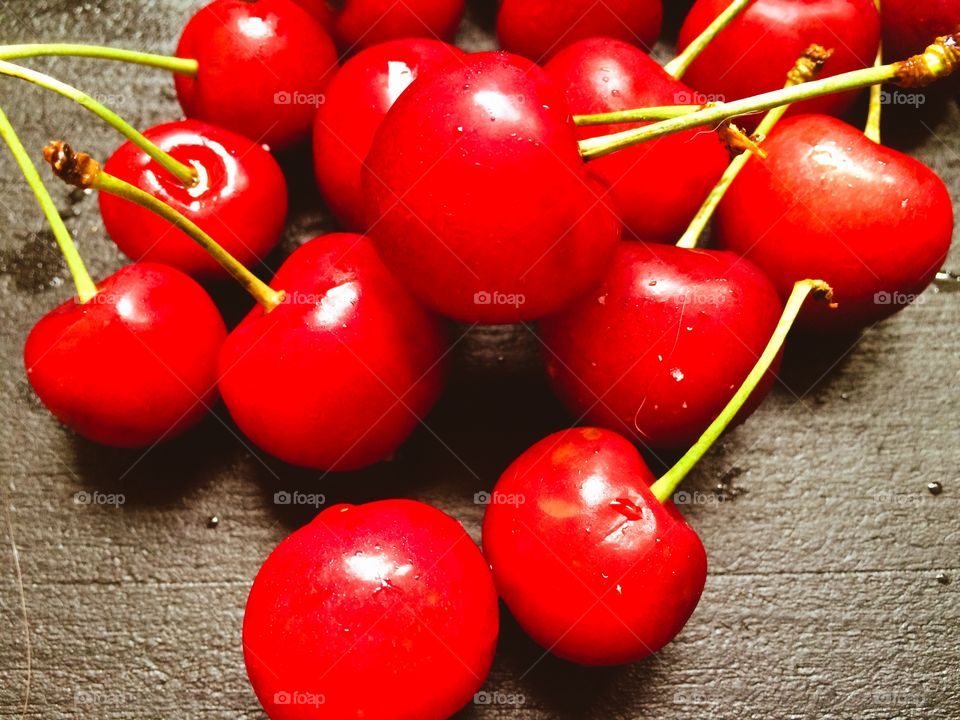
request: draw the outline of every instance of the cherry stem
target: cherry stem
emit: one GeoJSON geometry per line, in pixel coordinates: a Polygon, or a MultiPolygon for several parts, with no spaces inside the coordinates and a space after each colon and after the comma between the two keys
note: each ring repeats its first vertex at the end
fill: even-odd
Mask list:
{"type": "MultiPolygon", "coordinates": [[[[718,182],[711,191],[692,221],[676,245],[681,248],[692,249],[697,247],[702,234],[731,185],[748,162],[756,154],[748,148],[732,160],[718,182]]],[[[811,45],[797,61],[788,74],[785,88],[808,82],[813,79],[833,52],[818,45],[811,45]]],[[[754,137],[760,141],[768,135],[788,110],[788,104],[769,110],[755,131],[754,137]]]]}
{"type": "MultiPolygon", "coordinates": [[[[882,86],[878,84],[871,86],[870,91],[867,119],[864,133],[867,138],[880,145],[881,143],[882,86]]],[[[874,66],[879,67],[883,65],[883,44],[881,40],[879,44],[874,66]]],[[[882,13],[881,4],[881,0],[875,0],[875,4],[878,14],[882,13]]]]}
{"type": "Polygon", "coordinates": [[[786,338],[806,298],[812,293],[829,301],[832,295],[832,289],[824,281],[807,279],[796,282],[785,306],[780,319],[759,359],[731,400],[692,447],[681,457],[679,461],[650,487],[654,495],[662,504],[670,499],[680,483],[709,450],[735,417],[767,372],[782,348],[786,338]]]}
{"type": "MultiPolygon", "coordinates": [[[[587,160],[603,156],[624,148],[672,134],[707,125],[717,125],[734,117],[768,110],[783,105],[882,83],[892,82],[909,87],[920,87],[952,73],[960,63],[960,33],[940,38],[922,54],[900,62],[858,70],[735,101],[708,106],[688,115],[609,135],[585,139],[579,143],[582,156],[587,160]]],[[[627,111],[621,116],[624,122],[633,122],[633,116],[627,111]]]]}
{"type": "Polygon", "coordinates": [[[161,149],[118,115],[99,102],[80,90],[43,73],[8,62],[0,60],[0,74],[24,80],[57,93],[81,105],[96,115],[119,132],[182,182],[186,187],[194,186],[197,181],[197,173],[193,168],[180,162],[161,149]]]}
{"type": "Polygon", "coordinates": [[[7,60],[45,56],[67,56],[103,59],[119,61],[162,69],[185,75],[196,76],[198,69],[198,62],[193,59],[148,53],[131,50],[77,43],[26,43],[18,44],[0,45],[0,59],[7,60]]]}
{"type": "Polygon", "coordinates": [[[86,268],[70,233],[63,221],[33,162],[5,113],[0,108],[0,135],[6,143],[18,164],[27,183],[33,192],[48,222],[76,286],[78,299],[81,304],[86,303],[98,293],[96,285],[86,268]]]}
{"type": "Polygon", "coordinates": [[[578,126],[586,126],[610,124],[625,122],[644,122],[665,120],[688,115],[698,111],[700,107],[696,105],[675,105],[673,106],[662,106],[594,114],[572,116],[573,123],[578,126]]]}
{"type": "Polygon", "coordinates": [[[44,148],[44,157],[59,178],[78,187],[94,189],[112,194],[141,206],[163,218],[188,235],[203,248],[230,274],[242,285],[268,313],[283,302],[286,293],[271,288],[258,278],[197,225],[172,207],[150,194],[103,171],[98,162],[86,153],[75,153],[69,145],[61,141],[53,141],[44,148]]]}
{"type": "Polygon", "coordinates": [[[725,10],[719,15],[679,54],[664,66],[665,71],[678,80],[682,78],[689,66],[724,28],[748,6],[752,0],[732,0],[725,10]]]}

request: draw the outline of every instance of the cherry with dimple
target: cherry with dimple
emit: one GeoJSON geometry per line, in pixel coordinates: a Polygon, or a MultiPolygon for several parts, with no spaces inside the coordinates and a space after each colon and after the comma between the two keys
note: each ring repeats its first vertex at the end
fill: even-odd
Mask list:
{"type": "MultiPolygon", "coordinates": [[[[649,242],[675,242],[697,211],[710,190],[721,176],[729,160],[728,153],[715,133],[702,130],[692,130],[642,144],[590,162],[587,169],[603,181],[611,203],[624,225],[626,236],[649,242]]],[[[696,92],[673,78],[648,55],[628,43],[608,38],[591,38],[574,43],[557,53],[543,68],[565,94],[572,112],[579,115],[602,113],[647,106],[698,105],[704,101],[696,92]]],[[[586,126],[578,128],[579,138],[596,137],[642,124],[586,126]]]]}
{"type": "Polygon", "coordinates": [[[458,48],[437,40],[411,38],[386,42],[361,51],[343,65],[327,89],[325,100],[314,120],[313,142],[314,164],[317,181],[324,198],[346,229],[365,230],[364,201],[361,185],[361,169],[376,132],[387,112],[406,87],[425,72],[464,55],[458,48]]]}
{"type": "MultiPolygon", "coordinates": [[[[287,188],[283,173],[271,154],[245,137],[196,120],[186,120],[159,125],[144,132],[147,138],[173,157],[197,171],[198,182],[193,186],[186,186],[130,142],[124,144],[105,162],[105,170],[171,205],[211,235],[221,239],[223,247],[248,268],[261,261],[277,243],[282,233],[287,209],[287,188]]],[[[133,259],[169,264],[197,277],[224,277],[225,273],[221,266],[191,238],[151,212],[126,200],[105,193],[100,195],[100,207],[107,232],[125,254],[133,259]]]]}
{"type": "Polygon", "coordinates": [[[502,0],[497,19],[497,34],[501,45],[505,50],[525,56],[537,62],[542,62],[572,43],[586,38],[605,37],[627,42],[649,50],[656,43],[661,29],[663,10],[661,0],[566,0],[560,3],[547,0],[502,0]]]}
{"type": "Polygon", "coordinates": [[[177,435],[201,421],[217,397],[217,356],[226,337],[225,325],[213,301],[194,280],[174,268],[152,263],[138,263],[124,267],[98,284],[96,295],[84,302],[69,300],[39,320],[27,338],[23,356],[28,378],[39,398],[57,418],[84,437],[99,443],[120,447],[145,447],[177,435]]]}
{"type": "Polygon", "coordinates": [[[270,720],[310,720],[320,717],[395,718],[399,720],[445,720],[469,702],[482,685],[492,663],[499,627],[499,607],[490,572],[480,552],[457,520],[426,504],[408,500],[385,500],[357,506],[335,505],[323,511],[313,521],[284,540],[263,563],[251,588],[243,619],[244,658],[251,683],[270,720]]]}
{"type": "Polygon", "coordinates": [[[917,160],[867,139],[859,130],[829,116],[809,115],[789,119],[778,125],[763,144],[770,154],[765,162],[749,162],[720,205],[715,224],[718,244],[753,261],[769,276],[783,297],[796,277],[816,275],[832,285],[838,309],[830,311],[818,306],[808,306],[800,317],[805,326],[822,330],[848,332],[862,329],[904,308],[928,286],[944,261],[951,242],[954,219],[950,194],[941,179],[929,168],[917,160]]]}
{"type": "Polygon", "coordinates": [[[368,238],[350,234],[332,234],[313,239],[297,249],[278,270],[271,286],[286,293],[283,302],[268,312],[259,305],[230,334],[219,357],[220,390],[229,411],[241,430],[259,447],[289,463],[326,470],[348,470],[370,465],[388,457],[409,435],[438,398],[445,378],[447,345],[443,326],[409,296],[381,263],[368,238]]]}
{"type": "MultiPolygon", "coordinates": [[[[757,267],[732,253],[623,242],[601,284],[562,311],[540,321],[542,352],[550,384],[570,410],[587,422],[620,432],[649,447],[675,449],[690,445],[718,415],[753,366],[777,323],[782,307],[775,288],[757,267]]],[[[770,372],[737,417],[742,421],[758,406],[774,380],[770,372]]]]}
{"type": "Polygon", "coordinates": [[[477,53],[417,80],[399,97],[378,130],[364,168],[363,185],[372,237],[386,264],[419,299],[443,315],[468,322],[504,323],[533,319],[557,310],[598,281],[619,240],[619,222],[602,200],[603,190],[584,167],[564,98],[545,73],[529,61],[506,53],[477,53]]]}
{"type": "Polygon", "coordinates": [[[588,427],[562,431],[537,442],[510,465],[497,482],[483,522],[483,549],[491,567],[498,592],[524,630],[539,644],[561,658],[585,665],[611,665],[637,661],[658,651],[678,634],[695,609],[706,581],[707,559],[701,540],[670,501],[660,502],[649,489],[655,479],[636,449],[625,438],[606,430],[588,427]]]}
{"type": "Polygon", "coordinates": [[[215,0],[195,13],[184,29],[176,53],[178,57],[195,59],[198,63],[197,76],[177,75],[175,79],[177,94],[185,115],[232,130],[274,150],[286,149],[308,137],[316,109],[322,101],[324,90],[337,69],[337,52],[327,33],[309,13],[291,0],[215,0]]]}
{"type": "MultiPolygon", "coordinates": [[[[786,74],[808,46],[815,42],[835,49],[834,54],[824,66],[823,77],[868,67],[874,63],[880,38],[880,22],[873,0],[756,0],[731,22],[689,66],[683,79],[692,87],[719,100],[729,101],[779,89],[786,74]]],[[[729,0],[697,0],[687,16],[679,35],[678,44],[681,50],[705,29],[729,4],[729,0]]],[[[798,103],[793,112],[818,112],[840,115],[848,109],[856,98],[856,93],[848,92],[798,103]]]]}

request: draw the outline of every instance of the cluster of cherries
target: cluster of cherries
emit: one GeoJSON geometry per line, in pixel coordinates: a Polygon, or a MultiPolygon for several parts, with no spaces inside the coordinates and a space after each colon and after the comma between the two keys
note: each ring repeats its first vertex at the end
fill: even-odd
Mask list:
{"type": "MultiPolygon", "coordinates": [[[[548,380],[583,426],[550,435],[522,454],[501,476],[484,517],[482,554],[456,520],[420,502],[394,500],[330,507],[279,545],[263,565],[250,592],[242,633],[248,674],[272,720],[330,717],[443,718],[459,710],[483,684],[495,653],[500,597],[532,638],[563,659],[592,666],[633,662],[659,650],[680,631],[698,603],[706,578],[705,548],[669,499],[678,483],[730,423],[746,418],[771,385],[786,331],[794,320],[813,333],[856,332],[892,314],[928,286],[948,254],[954,215],[946,187],[930,169],[834,117],[849,109],[856,89],[888,81],[917,84],[946,74],[959,62],[960,5],[947,0],[883,0],[882,16],[872,0],[697,0],[681,29],[679,58],[662,68],[644,50],[660,35],[661,0],[501,0],[496,32],[506,52],[466,53],[443,41],[459,25],[463,0],[348,0],[335,11],[322,0],[214,0],[189,20],[174,58],[79,45],[0,46],[0,71],[76,97],[129,137],[104,165],[58,141],[44,151],[59,177],[99,192],[105,230],[133,263],[94,284],[54,214],[47,212],[77,284],[79,294],[39,320],[26,341],[25,365],[36,394],[59,419],[89,440],[120,447],[146,447],[190,429],[221,398],[238,426],[257,446],[288,463],[328,471],[359,469],[389,458],[427,414],[444,388],[450,344],[442,317],[470,324],[538,322],[548,380]],[[9,61],[41,54],[111,57],[173,70],[185,119],[138,132],[75,89],[9,61]],[[346,231],[314,238],[289,255],[267,286],[253,272],[280,240],[287,210],[287,184],[272,151],[299,151],[311,137],[319,191],[346,231]],[[202,284],[233,275],[258,303],[231,332],[202,284]],[[657,481],[633,444],[655,449],[692,449],[657,481]],[[753,138],[729,121],[746,110],[772,109],[753,138]],[[697,236],[715,213],[713,250],[697,249],[697,236]],[[883,66],[878,54],[882,34],[885,50],[908,60],[883,66]],[[832,52],[807,48],[840,38],[832,52]],[[786,120],[776,108],[797,99],[786,120]],[[803,303],[811,292],[833,302],[803,303]],[[730,163],[732,146],[746,152],[730,163]]],[[[3,113],[0,128],[46,211],[51,206],[3,113]]],[[[758,117],[738,119],[752,131],[758,117]]]]}

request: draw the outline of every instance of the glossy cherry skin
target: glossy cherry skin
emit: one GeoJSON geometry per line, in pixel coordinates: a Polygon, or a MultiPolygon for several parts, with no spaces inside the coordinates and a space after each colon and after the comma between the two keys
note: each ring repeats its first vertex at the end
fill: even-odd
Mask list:
{"type": "Polygon", "coordinates": [[[317,181],[324,199],[346,229],[365,230],[364,200],[361,185],[361,170],[375,133],[395,100],[417,76],[464,54],[458,48],[438,40],[412,38],[385,42],[362,51],[345,63],[328,88],[325,101],[315,117],[313,138],[314,164],[317,181]]]}
{"type": "Polygon", "coordinates": [[[525,56],[537,62],[542,62],[572,43],[586,38],[603,37],[618,39],[649,50],[656,42],[660,33],[663,13],[661,0],[566,0],[562,2],[547,0],[502,0],[497,19],[497,35],[503,49],[525,56]]]}
{"type": "Polygon", "coordinates": [[[316,109],[323,101],[323,94],[337,67],[337,53],[332,41],[325,31],[309,13],[291,0],[214,0],[195,14],[186,25],[176,51],[177,56],[196,59],[199,64],[198,76],[177,75],[175,79],[178,98],[186,115],[232,130],[274,150],[285,149],[308,137],[316,109]]]}
{"type": "Polygon", "coordinates": [[[585,665],[612,665],[638,661],[658,651],[679,633],[698,604],[706,579],[706,555],[700,539],[671,503],[661,504],[648,489],[654,478],[636,449],[622,435],[596,428],[575,428],[548,436],[527,450],[507,468],[496,485],[483,522],[483,550],[490,564],[498,592],[522,628],[539,644],[561,658],[585,665]]]}
{"type": "MultiPolygon", "coordinates": [[[[684,77],[685,82],[713,99],[728,101],[782,88],[788,72],[810,44],[815,43],[835,50],[818,77],[822,78],[870,66],[874,63],[880,38],[879,18],[873,0],[756,0],[723,30],[691,65],[684,77]]],[[[697,0],[683,24],[678,41],[681,50],[706,28],[729,4],[728,0],[697,0]]],[[[791,108],[789,112],[815,112],[839,115],[848,110],[858,93],[850,92],[805,101],[791,108]]]]}
{"type": "MultiPolygon", "coordinates": [[[[782,310],[776,289],[757,267],[732,253],[683,249],[670,246],[623,243],[601,284],[561,312],[543,320],[540,329],[544,359],[552,388],[577,417],[627,435],[648,447],[682,449],[691,446],[722,410],[750,372],[768,342],[782,310]]],[[[776,367],[765,378],[737,418],[742,421],[758,406],[773,382],[776,367]]]]}
{"type": "Polygon", "coordinates": [[[619,222],[603,201],[599,183],[590,177],[581,159],[563,96],[542,70],[525,59],[504,53],[477,53],[447,64],[416,80],[397,100],[378,130],[364,168],[363,184],[371,233],[384,261],[419,299],[442,314],[466,322],[505,323],[534,319],[562,307],[599,279],[619,241],[619,222]]]}
{"type": "Polygon", "coordinates": [[[787,296],[796,278],[821,278],[832,286],[838,307],[831,310],[823,303],[807,303],[800,316],[800,325],[821,330],[846,332],[861,329],[900,310],[928,286],[946,258],[951,239],[954,219],[950,196],[941,179],[923,163],[866,139],[860,130],[828,116],[799,116],[779,124],[764,145],[770,154],[765,162],[748,162],[718,210],[716,226],[719,245],[752,259],[772,280],[782,296],[787,296]]]}
{"type": "MultiPolygon", "coordinates": [[[[196,169],[199,179],[197,186],[188,188],[132,143],[124,143],[103,166],[107,172],[136,186],[170,205],[201,227],[238,260],[249,267],[254,266],[272,250],[282,235],[287,208],[287,185],[281,169],[270,153],[243,136],[196,120],[185,120],[155,126],[144,133],[152,142],[181,162],[196,169]]],[[[155,214],[131,202],[102,192],[98,197],[106,231],[125,254],[132,259],[168,264],[196,277],[227,277],[226,271],[191,238],[155,214]]]]}
{"type": "MultiPolygon", "coordinates": [[[[588,162],[588,169],[604,183],[608,198],[624,225],[625,237],[652,242],[676,242],[728,165],[729,154],[715,133],[698,130],[668,136],[588,162]]],[[[685,104],[700,105],[705,101],[684,84],[675,80],[642,50],[622,41],[606,38],[590,38],[570,45],[555,55],[543,68],[565,93],[572,113],[589,114],[651,106],[685,104]]],[[[578,133],[581,139],[613,133],[645,124],[635,124],[580,127],[578,133]]]]}
{"type": "Polygon", "coordinates": [[[228,337],[220,357],[220,390],[229,411],[239,427],[256,445],[288,463],[325,470],[346,470],[367,466],[387,458],[406,438],[436,401],[446,376],[446,338],[441,324],[409,296],[382,264],[367,237],[349,234],[333,234],[316,238],[297,249],[280,268],[270,285],[287,293],[285,302],[267,314],[257,306],[228,337]]]}
{"type": "Polygon", "coordinates": [[[499,608],[490,572],[479,550],[456,520],[427,504],[408,500],[385,500],[362,505],[335,505],[283,541],[262,564],[250,592],[243,621],[243,642],[247,671],[257,696],[271,720],[313,720],[319,718],[377,718],[383,720],[445,720],[470,701],[490,670],[498,632],[499,608]]]}
{"type": "Polygon", "coordinates": [[[226,336],[225,324],[212,300],[194,280],[174,268],[150,263],[138,263],[124,267],[98,284],[99,294],[82,305],[72,298],[40,319],[27,338],[23,356],[28,378],[41,401],[59,420],[79,434],[98,443],[119,447],[145,447],[177,435],[199,422],[216,399],[217,358],[226,336]]]}
{"type": "Polygon", "coordinates": [[[335,11],[326,0],[293,0],[300,6],[308,12],[325,31],[332,36],[335,19],[335,11]]]}
{"type": "Polygon", "coordinates": [[[346,0],[336,16],[334,27],[336,39],[344,52],[354,52],[386,41],[412,37],[427,37],[437,39],[451,39],[458,28],[464,8],[464,0],[404,0],[400,3],[393,0],[346,0]]]}
{"type": "Polygon", "coordinates": [[[903,59],[922,52],[937,37],[960,32],[960,4],[953,0],[883,0],[881,16],[883,31],[884,54],[890,61],[903,59]]]}

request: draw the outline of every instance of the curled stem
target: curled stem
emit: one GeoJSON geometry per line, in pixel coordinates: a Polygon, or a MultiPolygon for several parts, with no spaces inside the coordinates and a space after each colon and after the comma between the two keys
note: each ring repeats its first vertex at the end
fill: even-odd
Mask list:
{"type": "MultiPolygon", "coordinates": [[[[755,152],[748,148],[732,160],[718,182],[711,191],[677,244],[680,248],[695,248],[720,203],[731,185],[755,152]]],[[[833,52],[818,45],[811,45],[797,61],[787,76],[786,88],[808,82],[813,79],[833,52]]],[[[754,137],[760,141],[768,135],[786,112],[789,106],[785,105],[769,110],[757,128],[754,137]]]]}
{"type": "MultiPolygon", "coordinates": [[[[919,87],[951,74],[960,64],[960,33],[939,38],[923,53],[896,63],[858,70],[739,100],[706,107],[688,115],[613,134],[580,141],[581,155],[588,160],[614,152],[620,149],[668,135],[703,126],[717,125],[736,116],[764,111],[783,105],[823,96],[889,82],[896,83],[906,87],[919,87]]],[[[634,121],[629,112],[624,112],[621,117],[624,122],[634,121]]]]}
{"type": "MultiPolygon", "coordinates": [[[[867,119],[864,133],[867,138],[878,144],[881,143],[882,88],[880,84],[871,86],[869,100],[867,119]]],[[[883,65],[883,45],[882,38],[879,44],[874,66],[878,67],[883,65]]],[[[878,14],[882,13],[881,4],[881,0],[875,0],[875,4],[878,14]]]]}
{"type": "Polygon", "coordinates": [[[27,43],[0,45],[0,59],[7,60],[46,56],[67,56],[114,60],[166,70],[183,75],[196,76],[198,69],[198,62],[193,59],[148,53],[124,49],[78,43],[27,43]]]}
{"type": "Polygon", "coordinates": [[[78,89],[43,73],[8,62],[0,60],[0,74],[26,81],[57,93],[76,102],[96,115],[123,135],[187,186],[193,186],[197,181],[197,173],[193,168],[180,162],[161,149],[119,116],[104,105],[78,89]]]}
{"type": "Polygon", "coordinates": [[[73,279],[77,292],[79,303],[86,303],[98,293],[97,287],[86,268],[69,231],[66,227],[52,199],[42,181],[36,168],[5,113],[0,108],[0,135],[9,147],[22,172],[25,179],[35,196],[47,220],[73,279]]]}
{"type": "Polygon", "coordinates": [[[722,13],[715,18],[682,52],[664,66],[665,70],[676,79],[681,79],[690,65],[702,52],[719,33],[749,5],[752,0],[732,0],[722,13]]]}
{"type": "Polygon", "coordinates": [[[692,447],[681,457],[679,461],[651,486],[651,490],[660,502],[665,502],[672,496],[679,484],[708,451],[735,417],[767,372],[782,348],[786,338],[804,302],[812,292],[830,302],[832,289],[824,281],[805,279],[796,283],[786,303],[780,319],[768,343],[757,362],[731,400],[692,447]]]}
{"type": "Polygon", "coordinates": [[[44,148],[44,157],[59,178],[72,185],[83,188],[90,188],[113,194],[143,207],[162,217],[187,234],[202,247],[247,290],[268,313],[284,301],[285,292],[272,289],[232,256],[210,236],[189,219],[164,202],[136,187],[103,171],[98,162],[86,153],[77,153],[64,141],[53,141],[44,148]]]}

